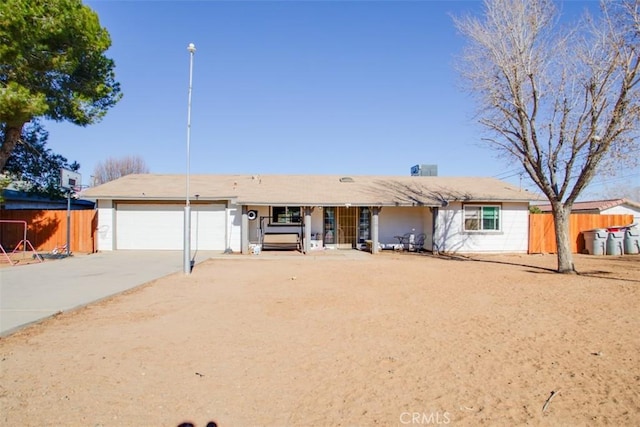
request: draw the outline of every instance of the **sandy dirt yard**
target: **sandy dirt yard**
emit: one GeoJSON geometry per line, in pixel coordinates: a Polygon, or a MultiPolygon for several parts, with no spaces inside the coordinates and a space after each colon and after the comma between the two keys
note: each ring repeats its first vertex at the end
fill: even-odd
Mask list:
{"type": "Polygon", "coordinates": [[[176,426],[187,421],[202,427],[212,420],[219,426],[327,426],[483,425],[492,426],[543,425],[553,426],[640,425],[640,256],[598,257],[575,255],[579,276],[553,274],[556,261],[554,255],[510,255],[452,258],[418,254],[384,253],[377,256],[353,257],[332,255],[232,256],[199,264],[190,277],[178,273],[76,311],[63,314],[0,339],[0,426],[176,426]]]}

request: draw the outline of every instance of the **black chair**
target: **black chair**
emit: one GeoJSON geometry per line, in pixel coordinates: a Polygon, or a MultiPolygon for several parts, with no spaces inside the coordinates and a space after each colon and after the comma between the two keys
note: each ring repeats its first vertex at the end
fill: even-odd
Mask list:
{"type": "Polygon", "coordinates": [[[416,252],[420,252],[424,250],[424,245],[426,237],[426,233],[421,233],[416,236],[413,244],[413,248],[416,252]]]}

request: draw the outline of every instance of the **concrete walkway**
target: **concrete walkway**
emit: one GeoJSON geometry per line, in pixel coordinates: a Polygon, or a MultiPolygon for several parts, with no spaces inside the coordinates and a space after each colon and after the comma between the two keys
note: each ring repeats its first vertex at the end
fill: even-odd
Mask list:
{"type": "MultiPolygon", "coordinates": [[[[89,255],[80,255],[58,260],[49,260],[40,264],[19,265],[0,269],[0,336],[6,336],[20,328],[47,318],[61,312],[69,311],[122,292],[174,273],[183,274],[183,251],[126,251],[103,252],[89,255]]],[[[256,260],[281,259],[289,257],[312,261],[338,259],[369,259],[371,254],[353,250],[328,250],[324,251],[312,251],[305,255],[295,251],[265,251],[258,255],[225,254],[219,251],[198,251],[195,255],[196,264],[211,258],[231,260],[251,259],[256,260]]]]}
{"type": "MultiPolygon", "coordinates": [[[[40,264],[19,265],[0,269],[0,336],[5,336],[24,326],[44,319],[58,313],[74,309],[138,286],[173,273],[181,273],[183,269],[183,251],[114,251],[85,255],[80,255],[58,260],[49,260],[40,264]]],[[[219,256],[220,252],[205,252],[201,251],[196,254],[196,264],[213,256],[219,256]]]]}

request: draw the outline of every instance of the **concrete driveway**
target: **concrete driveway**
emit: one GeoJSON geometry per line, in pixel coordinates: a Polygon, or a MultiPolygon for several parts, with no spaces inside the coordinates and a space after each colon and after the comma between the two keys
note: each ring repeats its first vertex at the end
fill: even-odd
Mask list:
{"type": "MultiPolygon", "coordinates": [[[[80,255],[58,260],[49,260],[44,263],[10,267],[0,269],[0,336],[7,335],[22,327],[49,317],[57,313],[74,309],[138,286],[173,273],[181,273],[183,269],[183,251],[114,251],[87,255],[80,255]]],[[[196,264],[221,253],[199,251],[196,255],[196,264]]]]}

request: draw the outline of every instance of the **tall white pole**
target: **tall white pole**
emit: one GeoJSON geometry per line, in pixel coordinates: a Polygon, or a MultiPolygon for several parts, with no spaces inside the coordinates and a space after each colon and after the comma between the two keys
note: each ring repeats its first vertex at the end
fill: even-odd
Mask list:
{"type": "Polygon", "coordinates": [[[186,275],[191,273],[192,266],[190,254],[191,253],[190,249],[191,229],[190,225],[191,219],[190,196],[190,152],[191,110],[192,84],[193,68],[193,59],[196,49],[194,44],[190,43],[187,48],[190,54],[189,77],[188,100],[187,129],[186,156],[187,154],[186,165],[186,204],[184,210],[184,242],[183,265],[183,270],[186,275]]]}
{"type": "MultiPolygon", "coordinates": [[[[72,189],[68,189],[67,194],[67,220],[66,251],[66,256],[70,256],[71,252],[70,250],[71,240],[71,195],[72,189]]],[[[26,242],[23,241],[25,249],[26,249],[26,242]]]]}

